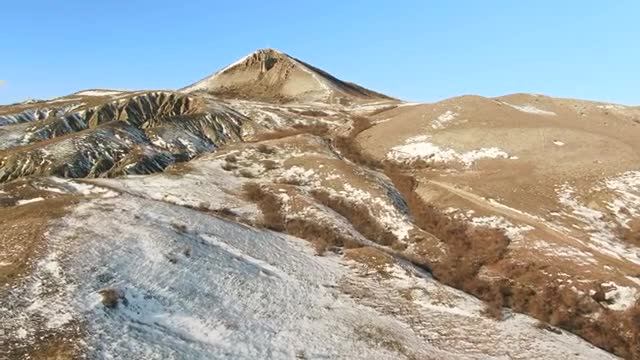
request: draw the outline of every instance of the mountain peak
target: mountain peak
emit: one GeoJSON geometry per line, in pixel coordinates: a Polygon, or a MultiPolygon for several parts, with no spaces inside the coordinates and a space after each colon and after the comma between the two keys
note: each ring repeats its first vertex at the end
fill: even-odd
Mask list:
{"type": "Polygon", "coordinates": [[[343,103],[364,102],[391,98],[353,84],[342,81],[325,72],[276,49],[269,48],[257,50],[209,76],[181,90],[187,92],[204,92],[225,98],[235,98],[248,99],[271,102],[314,101],[333,103],[343,103]]]}

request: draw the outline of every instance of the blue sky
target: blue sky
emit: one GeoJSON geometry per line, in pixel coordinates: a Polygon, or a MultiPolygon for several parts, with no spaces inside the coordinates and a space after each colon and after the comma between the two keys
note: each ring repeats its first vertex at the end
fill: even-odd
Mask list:
{"type": "Polygon", "coordinates": [[[0,103],[58,96],[88,88],[178,88],[200,79],[258,48],[272,47],[319,67],[338,77],[405,100],[429,102],[464,94],[495,96],[517,92],[529,92],[640,105],[640,28],[638,21],[640,2],[636,0],[604,1],[578,0],[498,1],[276,1],[155,1],[132,0],[93,1],[81,0],[49,1],[20,0],[3,2],[1,15],[2,25],[0,67],[0,103]]]}

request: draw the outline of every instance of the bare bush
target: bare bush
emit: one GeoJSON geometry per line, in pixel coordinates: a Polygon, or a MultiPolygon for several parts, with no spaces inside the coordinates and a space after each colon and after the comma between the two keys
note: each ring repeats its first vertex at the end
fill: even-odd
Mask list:
{"type": "Polygon", "coordinates": [[[277,231],[284,231],[289,234],[302,238],[309,241],[313,244],[317,254],[322,255],[325,251],[334,247],[353,247],[360,246],[355,240],[329,225],[317,221],[300,218],[287,219],[282,212],[283,204],[279,197],[255,183],[246,183],[243,188],[245,195],[247,199],[257,204],[263,215],[262,221],[259,225],[266,228],[277,231]]]}
{"type": "Polygon", "coordinates": [[[284,231],[284,223],[285,217],[282,212],[282,200],[276,195],[263,188],[258,184],[254,183],[246,183],[243,187],[247,199],[255,203],[262,212],[262,221],[259,225],[275,231],[284,231]]]}
{"type": "Polygon", "coordinates": [[[314,190],[311,193],[315,200],[324,205],[330,208],[349,220],[356,230],[369,239],[381,245],[390,246],[396,242],[397,238],[393,233],[380,224],[376,218],[372,216],[369,210],[365,205],[347,201],[346,199],[338,197],[332,197],[328,192],[320,190],[314,190]]]}
{"type": "Polygon", "coordinates": [[[107,288],[99,291],[99,293],[101,296],[101,302],[106,308],[113,309],[117,308],[120,301],[124,304],[126,299],[122,293],[118,289],[112,288],[107,288]]]}
{"type": "Polygon", "coordinates": [[[256,176],[254,173],[247,169],[242,169],[239,171],[239,175],[246,178],[255,178],[256,176]]]}
{"type": "Polygon", "coordinates": [[[256,147],[256,149],[257,151],[263,154],[271,154],[275,153],[275,150],[265,144],[261,144],[256,147]]]}
{"type": "Polygon", "coordinates": [[[223,163],[221,166],[222,169],[226,171],[232,171],[238,169],[238,166],[234,164],[230,163],[223,163]]]}
{"type": "Polygon", "coordinates": [[[171,223],[171,225],[177,232],[182,233],[187,233],[188,231],[187,227],[185,224],[179,223],[173,222],[175,223],[171,223]]]}
{"type": "Polygon", "coordinates": [[[273,170],[278,168],[278,163],[272,160],[263,160],[262,163],[263,167],[268,171],[273,170]]]}

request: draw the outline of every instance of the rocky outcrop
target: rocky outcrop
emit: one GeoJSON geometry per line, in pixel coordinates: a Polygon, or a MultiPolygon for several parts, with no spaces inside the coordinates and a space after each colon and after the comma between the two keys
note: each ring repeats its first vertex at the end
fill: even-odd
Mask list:
{"type": "Polygon", "coordinates": [[[6,182],[19,178],[37,175],[52,175],[75,178],[84,177],[116,176],[127,174],[146,174],[161,171],[172,163],[188,160],[201,153],[212,150],[224,143],[241,139],[241,129],[246,118],[225,105],[174,92],[151,92],[118,99],[110,99],[106,103],[81,109],[58,117],[47,117],[26,128],[22,141],[24,145],[6,149],[0,153],[0,182],[6,182]]]}

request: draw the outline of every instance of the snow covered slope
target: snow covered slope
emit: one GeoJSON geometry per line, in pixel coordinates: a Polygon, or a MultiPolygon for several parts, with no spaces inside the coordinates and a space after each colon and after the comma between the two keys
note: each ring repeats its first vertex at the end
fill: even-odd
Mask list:
{"type": "Polygon", "coordinates": [[[385,267],[391,276],[381,279],[360,264],[336,255],[316,256],[306,241],[265,230],[260,230],[166,202],[146,199],[87,184],[50,179],[47,196],[82,196],[66,215],[52,223],[46,237],[46,247],[35,259],[32,273],[15,281],[10,288],[3,288],[0,308],[12,310],[0,312],[3,357],[16,358],[36,354],[51,356],[84,356],[94,359],[127,358],[164,359],[290,359],[294,358],[411,359],[528,358],[614,358],[570,334],[536,329],[532,320],[517,314],[505,322],[497,322],[481,315],[482,303],[468,295],[438,284],[427,274],[405,263],[392,261],[385,267]]]}

